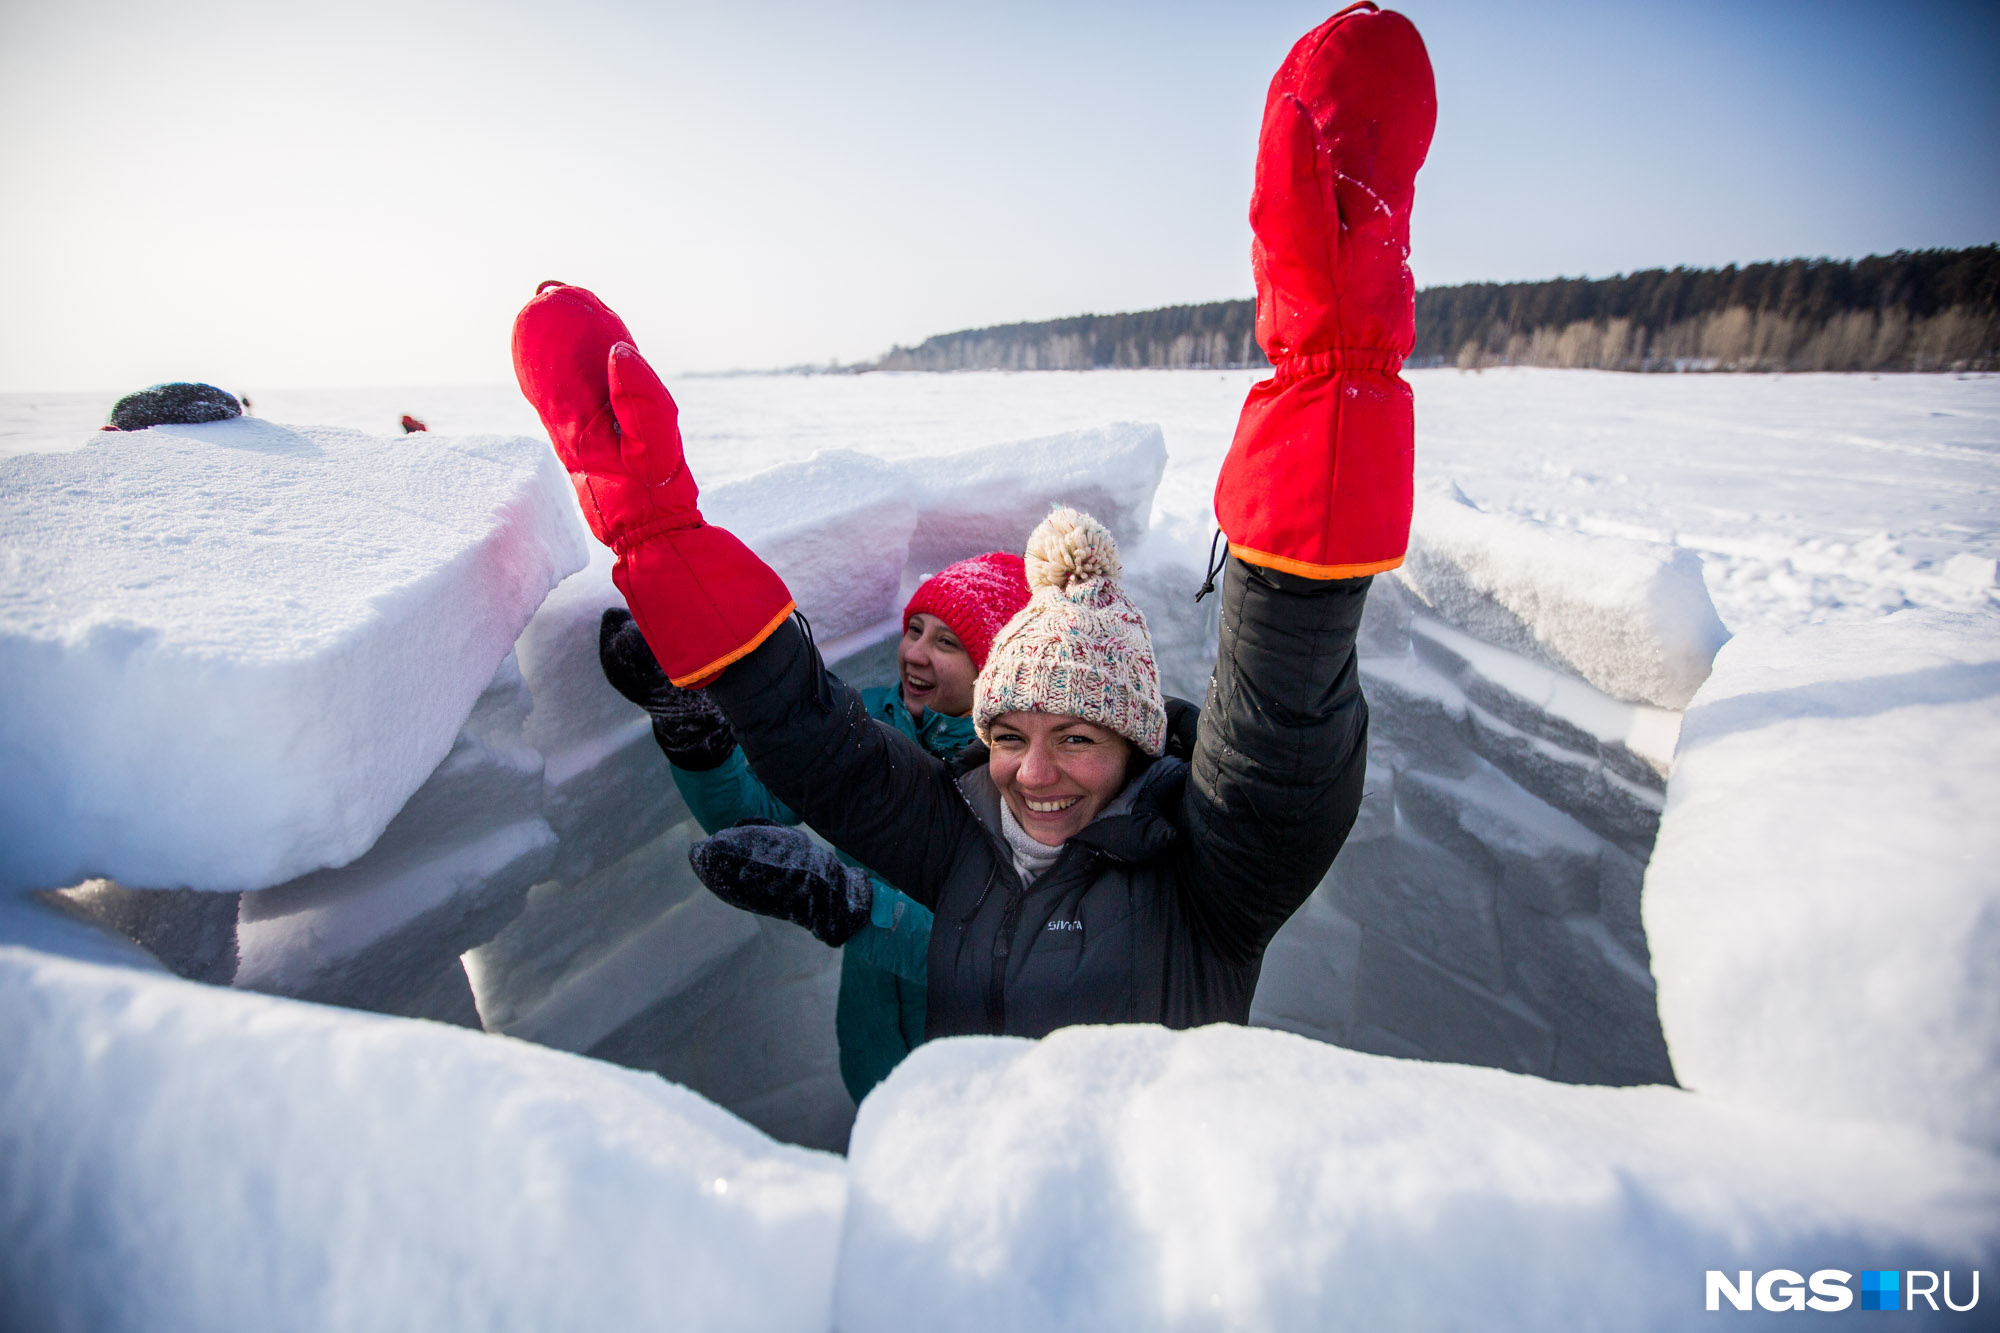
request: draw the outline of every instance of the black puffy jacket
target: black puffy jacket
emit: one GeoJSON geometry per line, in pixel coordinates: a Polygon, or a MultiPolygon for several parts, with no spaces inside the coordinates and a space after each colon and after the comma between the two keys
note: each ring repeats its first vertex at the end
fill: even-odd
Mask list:
{"type": "Polygon", "coordinates": [[[1352,826],[1361,798],[1368,724],[1353,649],[1369,579],[1313,581],[1230,558],[1223,587],[1219,654],[1190,763],[1168,757],[1154,762],[1029,885],[1023,885],[999,831],[999,795],[984,766],[948,765],[866,714],[858,695],[827,672],[807,636],[789,623],[711,685],[760,779],[829,840],[936,912],[929,956],[928,1036],[986,1033],[1037,1036],[1077,1023],[1154,1022],[1180,1029],[1216,1021],[1246,1022],[1265,947],[1323,877],[1352,826]]]}

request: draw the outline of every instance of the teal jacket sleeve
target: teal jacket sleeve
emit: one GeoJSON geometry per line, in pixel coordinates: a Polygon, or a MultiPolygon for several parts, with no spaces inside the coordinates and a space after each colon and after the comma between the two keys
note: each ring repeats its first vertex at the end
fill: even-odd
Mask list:
{"type": "Polygon", "coordinates": [[[752,773],[740,746],[719,767],[706,771],[690,771],[671,765],[673,779],[688,808],[705,833],[712,834],[748,818],[763,818],[787,825],[797,825],[801,818],[769,791],[752,773]]]}
{"type": "Polygon", "coordinates": [[[921,987],[927,983],[927,954],[934,918],[932,912],[871,873],[873,893],[870,921],[851,937],[844,947],[867,963],[921,987]]]}

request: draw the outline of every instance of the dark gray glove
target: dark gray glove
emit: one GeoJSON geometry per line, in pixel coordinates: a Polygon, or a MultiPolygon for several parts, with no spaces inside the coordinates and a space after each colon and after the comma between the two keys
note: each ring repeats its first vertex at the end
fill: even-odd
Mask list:
{"type": "Polygon", "coordinates": [[[828,946],[841,946],[868,922],[874,890],[866,872],[843,863],[833,852],[811,841],[802,830],[752,818],[692,845],[689,856],[694,872],[716,896],[732,906],[801,925],[828,946]]]}
{"type": "Polygon", "coordinates": [[[659,664],[629,612],[623,608],[606,608],[600,624],[599,659],[607,681],[629,700],[643,708],[651,718],[656,741],[673,764],[690,771],[708,771],[720,766],[735,749],[736,742],[728,721],[703,690],[688,690],[673,685],[659,664]]]}
{"type": "Polygon", "coordinates": [[[1191,761],[1196,741],[1201,707],[1189,701],[1169,695],[1164,697],[1167,725],[1164,755],[1191,761]]]}

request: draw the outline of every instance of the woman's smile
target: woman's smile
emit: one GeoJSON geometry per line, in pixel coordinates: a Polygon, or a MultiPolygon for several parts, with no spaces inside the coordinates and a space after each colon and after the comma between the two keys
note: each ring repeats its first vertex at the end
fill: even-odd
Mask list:
{"type": "Polygon", "coordinates": [[[1076,716],[1014,711],[996,718],[990,728],[989,772],[1015,820],[1032,839],[1047,846],[1058,846],[1090,823],[1123,788],[1134,746],[1122,735],[1076,716]]]}

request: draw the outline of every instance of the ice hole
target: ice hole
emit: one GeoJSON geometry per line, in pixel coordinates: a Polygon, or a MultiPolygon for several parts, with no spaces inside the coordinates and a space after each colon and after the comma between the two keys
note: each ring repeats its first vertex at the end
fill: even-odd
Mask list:
{"type": "MultiPolygon", "coordinates": [[[[795,927],[735,911],[703,891],[687,866],[688,843],[699,835],[641,716],[604,688],[594,660],[598,603],[589,582],[554,597],[479,702],[456,748],[365,857],[243,896],[130,890],[100,880],[63,894],[68,904],[148,946],[171,969],[196,979],[475,1027],[649,1071],[686,1086],[786,1142],[843,1151],[856,1110],[840,1082],[833,1026],[840,957],[795,927]],[[554,736],[538,711],[560,713],[570,734],[554,736]]],[[[1656,828],[1678,713],[1619,701],[1560,671],[1452,629],[1392,577],[1372,590],[1360,662],[1372,716],[1367,797],[1348,843],[1319,889],[1270,946],[1252,1022],[1363,1051],[1503,1068],[1577,1083],[1672,1083],[1639,916],[1640,885],[1656,828]]],[[[1148,584],[1170,690],[1199,696],[1213,615],[1148,584]]],[[[894,682],[893,624],[832,641],[835,669],[857,687],[894,682]]],[[[1183,569],[1154,578],[1162,586],[1195,577],[1183,569]]]]}
{"type": "MultiPolygon", "coordinates": [[[[1408,565],[1376,580],[1359,649],[1373,720],[1365,806],[1332,872],[1269,947],[1252,1021],[1362,1051],[1489,1066],[1578,1083],[1671,1083],[1638,906],[1680,715],[1723,635],[1688,553],[1569,533],[1482,510],[1456,491],[1421,496],[1408,565]]],[[[833,1024],[841,958],[796,928],[729,909],[699,886],[686,862],[695,827],[641,713],[605,684],[595,653],[601,612],[620,603],[606,550],[595,546],[586,569],[566,554],[507,604],[524,628],[472,706],[447,754],[355,860],[295,855],[286,864],[324,867],[240,895],[133,889],[98,880],[60,895],[64,905],[139,941],[181,976],[263,992],[475,1027],[661,1074],[791,1143],[843,1150],[855,1110],[840,1082],[833,1024]],[[536,610],[526,596],[561,579],[536,610]]],[[[1214,658],[1216,601],[1196,605],[1208,535],[1150,517],[1167,455],[1158,426],[1125,424],[896,464],[836,450],[711,488],[704,505],[770,559],[811,614],[821,650],[852,685],[893,684],[896,616],[918,578],[984,549],[1016,549],[1053,502],[1084,503],[1121,537],[1128,587],[1147,613],[1166,690],[1199,701],[1214,658]]],[[[569,550],[575,521],[544,493],[568,494],[532,442],[482,443],[465,457],[541,505],[549,550],[569,550]]],[[[209,467],[214,441],[188,440],[188,458],[209,467]]],[[[357,610],[358,640],[381,629],[357,610]]]]}
{"type": "Polygon", "coordinates": [[[1679,714],[1653,705],[1623,702],[1566,673],[1459,631],[1428,612],[1397,578],[1377,578],[1363,631],[1361,673],[1372,716],[1364,805],[1350,838],[1319,890],[1273,940],[1253,1007],[1252,1022],[1375,1053],[1491,1066],[1568,1082],[1624,1085],[1673,1082],[1640,915],[1640,891],[1658,825],[1679,714]]]}

